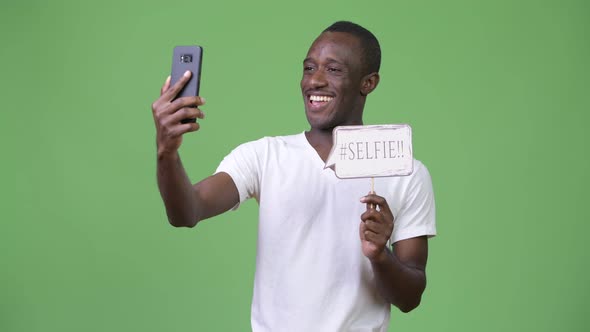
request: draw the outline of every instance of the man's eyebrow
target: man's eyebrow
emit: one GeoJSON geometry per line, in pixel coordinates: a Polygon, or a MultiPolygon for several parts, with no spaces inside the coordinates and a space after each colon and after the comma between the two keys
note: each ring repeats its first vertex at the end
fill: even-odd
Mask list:
{"type": "Polygon", "coordinates": [[[328,63],[335,63],[342,64],[344,65],[345,63],[341,61],[331,58],[328,58],[326,59],[328,63]]]}
{"type": "MultiPolygon", "coordinates": [[[[328,63],[335,63],[343,65],[347,65],[345,63],[332,58],[327,58],[326,61],[328,63]]],[[[308,62],[315,62],[312,58],[308,57],[303,60],[303,63],[308,62]]]]}

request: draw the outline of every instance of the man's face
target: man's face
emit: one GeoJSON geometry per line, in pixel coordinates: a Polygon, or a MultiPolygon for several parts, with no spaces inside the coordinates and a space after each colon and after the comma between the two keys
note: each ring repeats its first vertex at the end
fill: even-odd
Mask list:
{"type": "Polygon", "coordinates": [[[301,84],[301,88],[304,100],[307,119],[312,128],[322,130],[331,129],[339,125],[362,124],[362,110],[364,103],[364,98],[361,94],[361,81],[362,77],[361,48],[360,41],[351,34],[339,32],[324,32],[312,44],[303,65],[304,69],[301,84]]]}

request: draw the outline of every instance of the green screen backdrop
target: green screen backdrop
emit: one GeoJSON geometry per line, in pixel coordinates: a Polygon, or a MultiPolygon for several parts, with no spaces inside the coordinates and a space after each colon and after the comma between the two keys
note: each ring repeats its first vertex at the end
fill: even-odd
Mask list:
{"type": "Polygon", "coordinates": [[[194,182],[212,173],[222,158],[238,144],[265,136],[297,133],[307,129],[299,87],[303,59],[312,40],[334,20],[353,20],[374,32],[382,44],[383,56],[380,85],[367,101],[365,124],[408,123],[413,127],[415,156],[428,166],[434,181],[439,236],[430,241],[428,285],[420,307],[407,315],[393,309],[390,331],[586,331],[590,323],[589,252],[584,244],[590,231],[588,210],[590,90],[590,6],[588,1],[464,1],[242,1],[106,1],[3,1],[0,5],[0,103],[1,163],[0,220],[0,331],[249,331],[257,228],[257,204],[253,201],[191,229],[176,229],[168,225],[155,180],[155,132],[150,107],[169,72],[173,46],[200,43],[204,48],[201,94],[208,99],[201,131],[187,136],[181,150],[185,167],[194,182]]]}

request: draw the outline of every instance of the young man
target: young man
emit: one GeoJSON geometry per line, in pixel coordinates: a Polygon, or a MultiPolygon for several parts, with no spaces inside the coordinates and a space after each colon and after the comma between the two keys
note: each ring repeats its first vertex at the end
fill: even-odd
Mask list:
{"type": "Polygon", "coordinates": [[[337,22],[328,28],[313,42],[304,61],[301,88],[310,130],[296,135],[265,138],[239,146],[222,161],[215,174],[194,185],[190,183],[180,160],[178,150],[184,134],[198,130],[199,123],[181,124],[181,119],[192,117],[203,118],[203,113],[197,107],[205,103],[201,97],[187,97],[171,101],[188,79],[190,74],[171,87],[168,80],[163,86],[161,96],[152,106],[157,132],[158,162],[157,168],[158,182],[170,223],[175,226],[193,227],[199,221],[238,207],[241,202],[253,197],[259,202],[259,228],[255,280],[251,321],[253,331],[387,331],[391,303],[406,313],[418,305],[426,285],[427,237],[436,235],[434,200],[429,172],[418,160],[414,161],[414,174],[404,177],[376,178],[375,194],[366,195],[368,184],[366,179],[339,180],[331,169],[324,169],[324,163],[332,147],[332,129],[340,125],[362,125],[362,115],[366,98],[379,84],[380,47],[376,39],[368,30],[349,22],[337,22]],[[390,240],[394,248],[387,247],[390,240]]]}

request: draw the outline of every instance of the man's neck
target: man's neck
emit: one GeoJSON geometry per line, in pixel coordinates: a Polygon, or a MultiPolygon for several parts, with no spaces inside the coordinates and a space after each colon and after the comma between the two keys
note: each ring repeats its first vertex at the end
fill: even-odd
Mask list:
{"type": "Polygon", "coordinates": [[[309,143],[316,151],[320,157],[324,162],[327,160],[333,144],[332,130],[320,130],[311,128],[313,129],[304,133],[309,143]]]}
{"type": "MultiPolygon", "coordinates": [[[[325,163],[331,151],[333,144],[333,128],[327,129],[312,128],[304,133],[309,143],[316,151],[320,157],[325,163]]],[[[348,125],[363,125],[362,116],[357,119],[353,120],[340,124],[341,126],[348,125]]]]}

